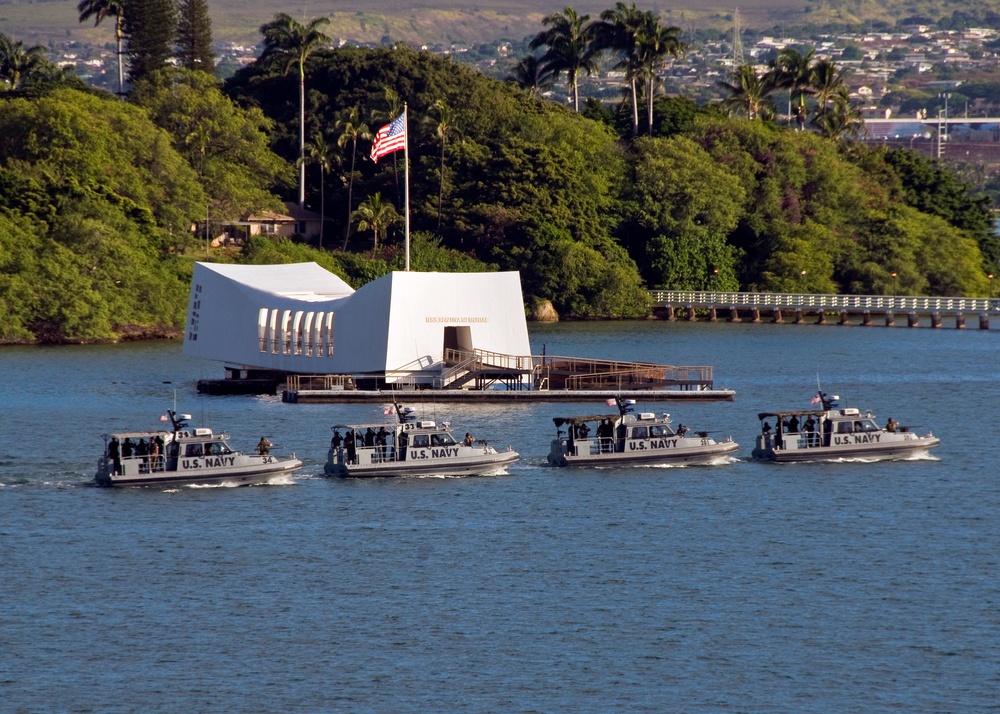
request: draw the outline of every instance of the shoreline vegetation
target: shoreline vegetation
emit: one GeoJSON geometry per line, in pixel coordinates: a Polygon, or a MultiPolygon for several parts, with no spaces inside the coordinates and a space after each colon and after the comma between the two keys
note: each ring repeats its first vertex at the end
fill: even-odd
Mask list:
{"type": "MultiPolygon", "coordinates": [[[[181,336],[194,260],[264,264],[315,261],[356,288],[402,266],[403,152],[370,161],[371,136],[408,106],[413,271],[520,271],[528,316],[547,319],[634,319],[651,313],[647,288],[872,294],[987,295],[1000,252],[987,202],[942,165],[910,151],[871,147],[851,139],[859,128],[836,92],[819,95],[820,80],[836,86],[837,67],[789,54],[767,74],[734,72],[727,101],[708,107],[657,92],[655,62],[628,59],[631,46],[619,36],[631,20],[660,38],[659,62],[683,50],[683,34],[642,11],[619,4],[596,21],[567,10],[545,18],[534,58],[511,81],[497,81],[443,58],[400,46],[380,49],[295,47],[309,27],[322,35],[322,21],[302,25],[280,14],[260,30],[270,39],[261,57],[222,83],[203,71],[159,67],[133,79],[123,100],[53,71],[40,60],[0,82],[0,303],[7,313],[0,327],[0,344],[92,343],[181,336]],[[620,104],[581,101],[578,110],[542,98],[542,89],[556,82],[569,88],[587,65],[574,63],[567,41],[585,29],[587,43],[576,59],[619,58],[635,85],[625,84],[620,104]],[[242,236],[241,245],[208,249],[207,241],[265,211],[283,212],[282,201],[295,201],[323,218],[318,238],[242,236]],[[795,59],[804,61],[798,89],[803,120],[798,127],[777,127],[767,92],[759,84],[787,82],[795,59]]],[[[3,36],[9,51],[32,52],[3,36]]]]}

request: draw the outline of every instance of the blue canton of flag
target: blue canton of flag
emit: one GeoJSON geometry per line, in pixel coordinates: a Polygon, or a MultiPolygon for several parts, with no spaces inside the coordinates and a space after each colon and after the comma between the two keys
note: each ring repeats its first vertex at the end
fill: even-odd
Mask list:
{"type": "Polygon", "coordinates": [[[370,157],[376,164],[379,158],[391,153],[406,148],[406,122],[404,113],[395,118],[392,122],[380,128],[376,134],[372,146],[370,157]]]}

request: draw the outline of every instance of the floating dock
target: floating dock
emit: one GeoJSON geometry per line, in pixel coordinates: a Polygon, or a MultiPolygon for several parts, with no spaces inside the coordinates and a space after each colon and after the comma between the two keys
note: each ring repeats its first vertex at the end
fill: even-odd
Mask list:
{"type": "Polygon", "coordinates": [[[648,363],[545,355],[535,356],[515,356],[480,350],[450,350],[445,350],[443,362],[438,374],[428,381],[420,381],[387,371],[385,375],[397,377],[392,383],[364,375],[287,375],[282,400],[291,403],[340,402],[386,402],[392,400],[450,402],[582,402],[606,399],[612,395],[649,401],[733,401],[735,393],[732,389],[715,389],[712,366],[671,366],[648,363]]]}
{"type": "Polygon", "coordinates": [[[547,391],[527,390],[367,390],[322,390],[318,389],[292,390],[287,389],[282,392],[282,401],[290,403],[389,403],[393,401],[409,403],[447,403],[574,402],[603,402],[613,395],[644,402],[691,401],[734,401],[736,391],[729,389],[684,390],[680,389],[654,390],[624,390],[611,392],[606,390],[551,390],[547,391]]]}

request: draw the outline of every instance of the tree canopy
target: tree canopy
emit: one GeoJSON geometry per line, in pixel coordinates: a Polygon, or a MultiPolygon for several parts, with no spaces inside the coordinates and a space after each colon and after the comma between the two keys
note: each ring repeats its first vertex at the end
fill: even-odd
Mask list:
{"type": "MultiPolygon", "coordinates": [[[[404,265],[403,224],[390,218],[404,212],[401,152],[377,164],[368,159],[371,134],[407,107],[410,168],[411,267],[416,270],[519,270],[527,305],[549,300],[563,317],[640,317],[648,312],[647,288],[985,295],[1000,252],[986,203],[945,166],[907,151],[871,148],[815,126],[780,127],[743,103],[734,117],[680,98],[658,98],[651,104],[653,137],[636,137],[635,106],[606,111],[589,106],[584,114],[431,54],[401,48],[314,48],[301,66],[310,91],[284,77],[285,65],[263,59],[241,70],[221,88],[209,74],[177,68],[151,70],[135,83],[127,103],[105,93],[41,82],[31,91],[0,91],[0,297],[11,313],[0,340],[85,340],[170,332],[182,324],[192,259],[280,262],[314,259],[356,286],[404,265]],[[305,204],[325,216],[327,234],[346,237],[315,248],[301,235],[293,240],[252,239],[239,251],[209,252],[190,232],[195,224],[274,207],[295,196],[294,166],[306,167],[300,145],[303,119],[312,138],[305,204]]],[[[832,117],[838,104],[835,71],[826,98],[809,94],[816,117],[832,117]]]]}

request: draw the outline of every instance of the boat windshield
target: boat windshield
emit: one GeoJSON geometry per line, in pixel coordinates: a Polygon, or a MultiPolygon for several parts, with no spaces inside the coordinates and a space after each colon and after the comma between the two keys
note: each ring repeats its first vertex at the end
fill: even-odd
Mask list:
{"type": "Polygon", "coordinates": [[[204,456],[221,455],[225,455],[233,453],[232,449],[226,443],[220,442],[212,442],[204,444],[204,456]]]}

